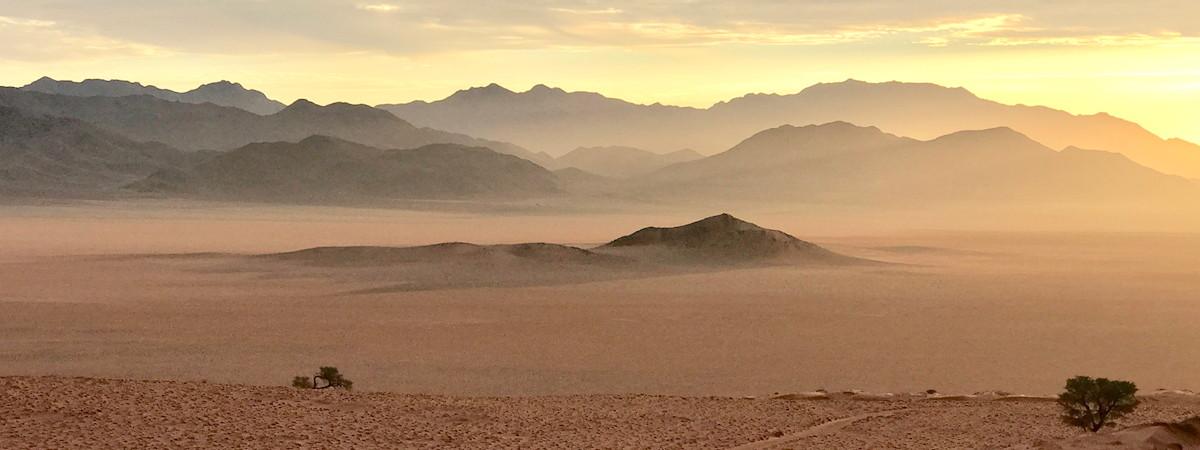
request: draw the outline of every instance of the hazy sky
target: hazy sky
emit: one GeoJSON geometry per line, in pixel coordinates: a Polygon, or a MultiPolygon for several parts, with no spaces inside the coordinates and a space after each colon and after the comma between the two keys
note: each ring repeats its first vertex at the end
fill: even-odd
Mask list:
{"type": "Polygon", "coordinates": [[[60,79],[123,78],[180,90],[218,79],[236,80],[286,102],[303,96],[318,102],[341,100],[371,104],[443,97],[462,87],[498,82],[516,90],[543,83],[572,90],[596,91],[638,102],[703,106],[749,92],[791,93],[817,82],[847,79],[921,81],[967,87],[981,96],[1011,103],[1045,104],[1079,113],[1105,111],[1140,122],[1158,134],[1200,140],[1200,0],[904,0],[642,0],[636,1],[284,0],[3,0],[0,18],[0,85],[22,85],[45,74],[60,79]]]}

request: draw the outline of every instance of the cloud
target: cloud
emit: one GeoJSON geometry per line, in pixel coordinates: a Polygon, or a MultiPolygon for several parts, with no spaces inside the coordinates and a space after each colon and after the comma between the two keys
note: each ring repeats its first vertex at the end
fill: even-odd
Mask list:
{"type": "Polygon", "coordinates": [[[552,7],[548,10],[556,12],[569,14],[592,15],[615,15],[624,13],[624,10],[616,8],[590,9],[580,9],[560,7],[552,7]]]}
{"type": "Polygon", "coordinates": [[[402,7],[398,5],[386,3],[375,3],[373,4],[359,4],[355,6],[359,9],[367,11],[383,13],[393,13],[402,10],[402,7]]]}
{"type": "Polygon", "coordinates": [[[39,61],[72,60],[102,58],[118,56],[163,56],[171,54],[169,50],[156,46],[121,40],[65,26],[53,21],[6,16],[0,16],[0,60],[19,61],[39,61]]]}
{"type": "Polygon", "coordinates": [[[10,26],[21,27],[46,28],[55,26],[55,22],[49,21],[0,16],[0,27],[6,27],[10,26]]]}
{"type": "MultiPolygon", "coordinates": [[[[30,1],[7,6],[2,27],[69,29],[72,36],[89,36],[96,47],[126,47],[128,51],[170,51],[229,55],[252,54],[373,52],[404,57],[436,53],[506,50],[685,47],[732,45],[815,46],[849,44],[926,47],[979,46],[987,47],[1165,45],[1189,43],[1200,34],[1200,22],[1188,19],[1200,15],[1200,4],[1191,0],[1145,0],[1136,4],[1119,0],[1064,1],[1014,0],[1003,2],[970,2],[939,0],[796,0],[792,1],[762,0],[532,0],[520,1],[436,0],[331,0],[177,1],[109,0],[102,3],[89,0],[30,1]]],[[[49,33],[29,33],[30,48],[43,39],[64,40],[49,33]]]]}

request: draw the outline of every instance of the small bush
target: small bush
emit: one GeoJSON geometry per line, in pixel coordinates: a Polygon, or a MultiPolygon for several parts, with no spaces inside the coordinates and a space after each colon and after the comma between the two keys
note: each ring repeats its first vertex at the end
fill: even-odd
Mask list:
{"type": "Polygon", "coordinates": [[[1138,404],[1136,397],[1137,387],[1133,382],[1078,376],[1067,380],[1065,387],[1066,391],[1058,396],[1058,402],[1064,413],[1062,418],[1065,423],[1083,428],[1089,431],[1097,432],[1110,422],[1132,412],[1138,404]]]}
{"type": "Polygon", "coordinates": [[[299,389],[313,389],[313,380],[306,376],[295,376],[292,382],[292,386],[299,389]]]}
{"type": "Polygon", "coordinates": [[[338,388],[349,390],[352,388],[353,382],[342,375],[336,367],[324,366],[319,368],[318,372],[310,378],[306,376],[297,376],[293,378],[292,383],[293,387],[301,389],[315,389],[338,388]]]}

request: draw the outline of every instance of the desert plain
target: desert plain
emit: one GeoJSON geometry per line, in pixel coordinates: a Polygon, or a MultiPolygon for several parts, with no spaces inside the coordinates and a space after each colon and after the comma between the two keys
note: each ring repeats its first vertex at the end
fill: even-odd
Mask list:
{"type": "Polygon", "coordinates": [[[1134,380],[1151,399],[1121,425],[1181,420],[1200,411],[1192,397],[1200,370],[1200,234],[1173,232],[939,230],[897,221],[870,228],[847,228],[796,213],[750,212],[738,216],[878,265],[713,267],[682,271],[635,269],[535,273],[492,262],[451,267],[291,263],[260,255],[335,245],[407,246],[462,241],[484,244],[551,242],[590,248],[649,225],[679,225],[702,216],[681,210],[647,214],[470,212],[132,202],[127,204],[7,206],[0,218],[1,363],[4,407],[19,414],[5,418],[4,448],[71,446],[62,437],[126,429],[102,446],[358,447],[376,444],[399,447],[732,447],[772,438],[765,445],[829,448],[948,448],[1035,445],[1079,434],[1057,421],[1054,403],[1045,401],[1070,376],[1086,374],[1134,380]],[[334,365],[356,382],[354,393],[304,392],[283,386],[320,365],[334,365]],[[831,399],[813,400],[797,392],[832,392],[831,399]],[[205,434],[188,427],[207,427],[224,431],[205,434]],[[271,426],[254,426],[243,421],[273,421],[271,426]],[[995,400],[1016,393],[1021,401],[995,400]]]}

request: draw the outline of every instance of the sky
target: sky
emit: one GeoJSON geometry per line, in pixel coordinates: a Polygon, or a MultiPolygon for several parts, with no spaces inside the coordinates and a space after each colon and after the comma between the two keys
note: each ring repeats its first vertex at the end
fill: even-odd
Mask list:
{"type": "Polygon", "coordinates": [[[982,97],[1009,103],[1046,105],[1076,113],[1108,112],[1137,122],[1160,135],[1200,142],[1200,1],[1192,0],[791,0],[641,0],[635,1],[285,0],[3,0],[0,15],[0,85],[20,86],[44,75],[59,79],[126,79],[182,91],[221,78],[239,82],[287,103],[301,97],[321,103],[340,101],[371,104],[440,99],[462,88],[495,82],[519,91],[538,84],[595,92],[640,103],[661,103],[703,107],[752,92],[793,93],[815,83],[846,80],[930,82],[969,89],[982,97]]]}

